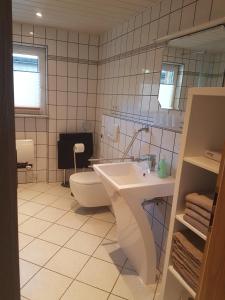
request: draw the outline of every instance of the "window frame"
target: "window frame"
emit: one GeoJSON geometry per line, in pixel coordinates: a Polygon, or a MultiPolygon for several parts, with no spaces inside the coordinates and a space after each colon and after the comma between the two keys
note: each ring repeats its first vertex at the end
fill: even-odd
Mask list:
{"type": "Polygon", "coordinates": [[[30,44],[22,43],[13,43],[13,53],[33,55],[40,57],[40,61],[39,59],[40,65],[40,106],[39,108],[31,107],[18,107],[14,106],[16,116],[17,115],[42,116],[46,116],[47,114],[47,46],[41,45],[30,44]]]}
{"type": "Polygon", "coordinates": [[[162,108],[170,109],[175,110],[179,110],[179,103],[182,85],[183,79],[184,68],[184,64],[175,62],[171,62],[163,61],[162,63],[162,67],[160,75],[160,82],[159,89],[158,100],[162,108]],[[162,89],[160,94],[160,87],[164,86],[165,85],[173,86],[173,94],[171,99],[171,103],[166,107],[162,107],[162,101],[161,103],[162,94],[161,96],[162,91],[162,89]],[[167,67],[172,66],[174,67],[174,71],[173,84],[171,84],[161,83],[161,77],[163,70],[163,65],[167,67]],[[178,81],[180,81],[180,85],[178,85],[178,81]],[[178,98],[177,96],[178,94],[178,98]]]}

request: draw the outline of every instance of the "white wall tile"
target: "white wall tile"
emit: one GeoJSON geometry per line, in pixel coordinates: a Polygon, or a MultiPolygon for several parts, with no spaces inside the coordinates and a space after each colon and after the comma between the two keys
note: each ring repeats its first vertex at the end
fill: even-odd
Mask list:
{"type": "Polygon", "coordinates": [[[79,58],[82,59],[88,59],[88,45],[79,44],[79,58]]]}
{"type": "Polygon", "coordinates": [[[183,8],[182,16],[181,20],[181,24],[180,29],[183,30],[192,27],[194,22],[194,17],[195,13],[196,3],[194,3],[192,4],[187,6],[183,8]]]}
{"type": "Polygon", "coordinates": [[[46,30],[46,37],[47,39],[56,40],[57,34],[57,30],[54,28],[47,27],[46,30]]]}
{"type": "Polygon", "coordinates": [[[196,5],[195,20],[194,24],[197,25],[204,23],[209,21],[210,17],[212,2],[212,0],[199,0],[196,5]]]}
{"type": "Polygon", "coordinates": [[[87,33],[79,33],[79,43],[82,44],[88,44],[89,42],[89,34],[87,33]]]}

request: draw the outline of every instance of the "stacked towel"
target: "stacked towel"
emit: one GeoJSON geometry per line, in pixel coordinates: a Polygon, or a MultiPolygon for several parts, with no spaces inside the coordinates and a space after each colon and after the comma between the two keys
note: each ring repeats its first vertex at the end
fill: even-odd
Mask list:
{"type": "Polygon", "coordinates": [[[199,283],[200,277],[200,270],[203,258],[204,241],[199,238],[195,235],[187,231],[182,232],[178,232],[174,234],[173,238],[173,242],[171,255],[174,268],[183,278],[190,286],[194,291],[197,291],[199,283]]]}
{"type": "Polygon", "coordinates": [[[209,198],[212,196],[203,195],[196,193],[193,193],[186,195],[185,199],[186,201],[186,205],[184,219],[186,221],[189,223],[201,232],[206,235],[207,235],[212,211],[213,203],[213,199],[209,198]]]}

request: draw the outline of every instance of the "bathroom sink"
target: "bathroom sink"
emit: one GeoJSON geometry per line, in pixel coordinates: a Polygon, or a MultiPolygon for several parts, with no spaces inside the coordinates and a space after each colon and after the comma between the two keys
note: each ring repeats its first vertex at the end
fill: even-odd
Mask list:
{"type": "Polygon", "coordinates": [[[155,172],[148,173],[144,171],[140,164],[136,162],[120,162],[122,163],[117,163],[94,165],[94,170],[99,176],[110,198],[115,215],[117,224],[117,229],[118,243],[125,253],[145,284],[154,284],[156,279],[156,250],[153,233],[146,213],[143,208],[143,202],[146,200],[150,200],[154,201],[154,198],[172,196],[174,188],[174,178],[170,177],[164,179],[160,179],[155,172]]]}
{"type": "Polygon", "coordinates": [[[117,191],[124,197],[131,197],[143,202],[143,199],[152,199],[156,197],[164,197],[173,195],[174,185],[174,178],[170,177],[163,179],[159,178],[156,172],[152,172],[148,174],[147,172],[143,171],[139,163],[135,162],[124,162],[120,163],[116,163],[106,164],[94,165],[94,169],[96,172],[102,179],[108,187],[109,193],[117,191]]]}

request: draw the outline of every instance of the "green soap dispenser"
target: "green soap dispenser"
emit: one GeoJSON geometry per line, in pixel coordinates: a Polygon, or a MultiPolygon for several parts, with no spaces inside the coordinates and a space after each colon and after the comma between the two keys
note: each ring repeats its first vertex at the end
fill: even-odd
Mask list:
{"type": "Polygon", "coordinates": [[[159,178],[164,178],[168,177],[167,169],[167,165],[164,157],[161,159],[160,160],[158,164],[158,171],[157,171],[159,178]]]}

